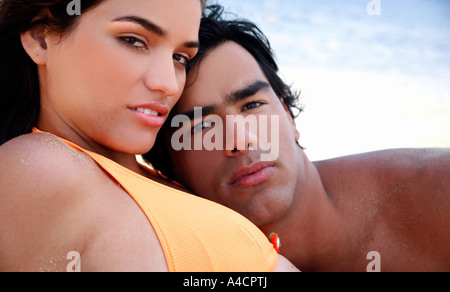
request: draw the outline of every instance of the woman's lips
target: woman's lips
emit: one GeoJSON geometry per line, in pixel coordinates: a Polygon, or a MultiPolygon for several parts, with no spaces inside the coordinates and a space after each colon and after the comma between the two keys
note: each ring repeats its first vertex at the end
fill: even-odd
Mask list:
{"type": "Polygon", "coordinates": [[[145,125],[151,127],[155,127],[159,128],[162,127],[165,121],[165,116],[169,113],[169,109],[165,106],[155,103],[140,105],[134,106],[129,108],[136,117],[145,125]]]}
{"type": "Polygon", "coordinates": [[[273,163],[265,162],[256,162],[248,166],[243,166],[237,169],[233,174],[230,180],[230,185],[233,187],[237,187],[244,188],[254,186],[264,182],[271,178],[275,173],[276,170],[273,163]]]}

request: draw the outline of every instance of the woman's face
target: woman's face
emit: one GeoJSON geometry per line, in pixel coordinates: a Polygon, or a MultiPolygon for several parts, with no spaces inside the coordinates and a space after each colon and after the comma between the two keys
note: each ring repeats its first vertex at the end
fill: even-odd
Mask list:
{"type": "Polygon", "coordinates": [[[38,127],[61,136],[89,149],[106,149],[131,154],[141,154],[150,150],[158,133],[169,113],[180,97],[186,81],[186,63],[195,56],[198,50],[198,33],[201,15],[201,1],[195,0],[105,0],[98,6],[83,14],[74,30],[62,38],[51,33],[46,38],[46,62],[38,67],[41,81],[41,111],[38,127]]]}

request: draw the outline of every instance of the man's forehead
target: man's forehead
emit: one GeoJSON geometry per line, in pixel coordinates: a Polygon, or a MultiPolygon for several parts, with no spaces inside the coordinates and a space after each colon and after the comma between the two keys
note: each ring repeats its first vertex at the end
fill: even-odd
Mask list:
{"type": "Polygon", "coordinates": [[[271,85],[267,81],[263,80],[255,80],[249,84],[237,89],[232,91],[228,94],[226,94],[221,98],[206,100],[197,104],[194,102],[188,102],[183,106],[184,110],[177,108],[177,112],[178,114],[182,113],[188,117],[192,120],[196,115],[196,108],[202,108],[202,114],[203,116],[217,113],[221,108],[223,108],[236,105],[247,99],[252,97],[261,92],[264,92],[272,89],[271,85]]]}
{"type": "Polygon", "coordinates": [[[269,84],[265,75],[257,62],[251,54],[244,48],[238,44],[230,41],[223,44],[209,52],[199,64],[192,74],[194,79],[186,89],[180,101],[178,109],[182,110],[192,106],[205,107],[213,105],[218,107],[230,100],[230,97],[234,97],[240,92],[248,90],[248,88],[256,84],[262,88],[269,84]],[[264,82],[265,86],[261,86],[264,82]]]}

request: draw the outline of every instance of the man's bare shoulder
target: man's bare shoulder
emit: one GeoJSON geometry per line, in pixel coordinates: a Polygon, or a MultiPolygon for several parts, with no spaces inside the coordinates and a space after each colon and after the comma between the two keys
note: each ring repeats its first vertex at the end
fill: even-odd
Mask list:
{"type": "Polygon", "coordinates": [[[397,252],[409,250],[418,261],[429,262],[423,258],[433,259],[436,270],[449,269],[450,254],[447,244],[450,239],[449,225],[450,219],[450,149],[395,149],[344,157],[315,163],[329,192],[338,192],[338,202],[352,210],[361,210],[361,213],[349,213],[362,223],[367,221],[372,224],[366,226],[379,226],[369,230],[382,230],[385,234],[387,229],[389,236],[377,234],[383,242],[388,241],[397,252]]]}
{"type": "Polygon", "coordinates": [[[315,162],[316,166],[321,169],[329,168],[341,171],[345,169],[357,171],[358,172],[365,168],[369,171],[374,172],[394,170],[395,172],[406,171],[409,173],[416,173],[426,171],[424,170],[442,172],[450,169],[450,148],[424,148],[422,149],[393,149],[347,156],[328,160],[315,162]]]}
{"type": "Polygon", "coordinates": [[[416,194],[421,198],[424,198],[424,193],[447,197],[450,201],[450,149],[440,148],[433,149],[394,149],[355,155],[328,160],[315,163],[324,182],[326,183],[343,186],[351,186],[358,187],[358,193],[363,193],[365,189],[369,188],[373,192],[379,192],[387,194],[393,193],[397,193],[402,190],[412,196],[416,194]]]}
{"type": "Polygon", "coordinates": [[[446,162],[450,161],[450,148],[420,148],[416,149],[394,149],[364,154],[360,156],[369,160],[369,161],[378,162],[388,166],[393,165],[403,167],[416,169],[417,167],[421,168],[426,167],[447,166],[446,162]]]}
{"type": "Polygon", "coordinates": [[[66,254],[60,251],[55,247],[62,247],[73,250],[70,246],[77,244],[77,238],[83,238],[75,231],[69,232],[75,220],[68,220],[78,208],[72,207],[81,205],[80,201],[86,199],[80,196],[86,189],[85,182],[82,183],[83,171],[87,173],[96,171],[94,163],[65,144],[55,136],[43,133],[25,135],[10,141],[0,147],[0,217],[1,223],[0,228],[0,270],[34,270],[46,266],[40,261],[53,264],[42,269],[47,270],[54,268],[58,270],[57,263],[63,261],[66,254]]]}

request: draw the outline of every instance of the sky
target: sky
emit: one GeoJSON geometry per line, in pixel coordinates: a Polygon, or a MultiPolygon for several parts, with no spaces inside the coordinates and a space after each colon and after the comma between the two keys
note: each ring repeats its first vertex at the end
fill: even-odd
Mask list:
{"type": "Polygon", "coordinates": [[[295,120],[302,136],[300,142],[312,160],[319,160],[359,153],[395,148],[450,147],[450,0],[307,0],[214,0],[209,3],[217,2],[235,15],[255,22],[269,38],[280,66],[280,74],[284,80],[302,93],[301,102],[305,111],[295,120]]]}

